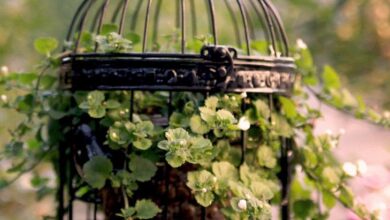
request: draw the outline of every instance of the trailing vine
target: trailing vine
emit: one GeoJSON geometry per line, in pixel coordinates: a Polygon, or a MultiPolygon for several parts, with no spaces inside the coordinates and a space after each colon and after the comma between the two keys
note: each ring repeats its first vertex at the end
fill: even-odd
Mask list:
{"type": "MultiPolygon", "coordinates": [[[[329,66],[323,68],[323,72],[319,75],[309,51],[300,40],[294,50],[298,72],[292,97],[272,97],[265,95],[243,94],[213,94],[206,98],[203,94],[181,92],[174,95],[172,102],[173,110],[167,109],[168,92],[133,92],[121,91],[109,92],[95,91],[74,93],[58,90],[57,71],[61,54],[54,54],[59,42],[51,38],[41,38],[36,41],[35,48],[45,59],[36,72],[26,73],[9,73],[4,70],[0,76],[0,86],[7,90],[12,89],[12,94],[1,96],[1,107],[21,113],[21,123],[10,132],[12,138],[0,155],[0,159],[10,161],[11,165],[7,170],[8,175],[0,175],[0,189],[7,187],[23,174],[33,171],[40,162],[52,162],[57,173],[58,148],[73,127],[85,123],[96,133],[103,131],[104,140],[100,145],[123,156],[122,164],[118,165],[115,159],[96,150],[91,158],[79,168],[83,179],[90,187],[80,189],[78,196],[94,189],[101,189],[108,186],[120,190],[124,200],[122,210],[115,215],[128,219],[151,219],[163,210],[149,198],[135,197],[142,184],[152,181],[162,164],[167,163],[173,168],[182,168],[191,163],[193,169],[187,172],[186,185],[200,205],[206,207],[216,204],[227,219],[271,219],[271,206],[282,203],[278,175],[281,169],[278,162],[280,158],[281,138],[293,139],[293,178],[290,196],[294,219],[326,219],[337,201],[364,219],[376,219],[376,212],[371,213],[362,205],[357,203],[348,185],[348,181],[353,175],[345,171],[332,152],[339,142],[340,134],[314,134],[314,121],[321,117],[321,111],[309,105],[306,100],[313,95],[326,104],[352,114],[357,117],[386,127],[390,126],[390,117],[388,113],[381,114],[366,106],[360,97],[355,97],[346,89],[342,87],[337,73],[329,66]],[[238,141],[242,130],[248,133],[248,144],[245,161],[241,154],[238,141]],[[168,127],[162,126],[151,115],[162,117],[169,114],[168,127]],[[269,99],[274,99],[281,109],[277,111],[268,105],[269,99]],[[132,94],[136,103],[133,110],[128,107],[132,94]],[[243,112],[240,105],[244,102],[248,108],[243,112]],[[312,194],[320,195],[317,201],[312,194]],[[4,176],[14,176],[10,180],[4,176]]],[[[100,36],[83,33],[81,38],[84,51],[93,51],[96,44],[100,53],[130,52],[139,42],[139,37],[132,33],[123,38],[115,33],[116,26],[105,25],[100,36]]],[[[43,196],[52,191],[47,185],[48,180],[36,174],[33,184],[43,196]]],[[[188,44],[195,52],[203,42],[194,41],[188,44]]],[[[262,50],[264,42],[254,42],[251,48],[262,50]]]]}

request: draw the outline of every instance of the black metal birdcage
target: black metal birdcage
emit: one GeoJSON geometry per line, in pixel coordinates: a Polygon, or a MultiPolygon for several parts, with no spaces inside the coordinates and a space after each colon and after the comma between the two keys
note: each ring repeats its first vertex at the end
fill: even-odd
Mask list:
{"type": "MultiPolygon", "coordinates": [[[[71,22],[65,43],[68,53],[63,58],[60,72],[61,88],[72,91],[107,90],[107,91],[126,90],[132,94],[129,102],[131,119],[134,109],[134,92],[169,91],[168,109],[172,108],[172,96],[179,92],[191,92],[204,94],[227,93],[261,94],[268,98],[271,109],[275,108],[274,97],[278,95],[288,95],[294,83],[295,69],[294,61],[289,55],[288,43],[282,22],[276,9],[270,0],[84,0],[77,10],[71,22]],[[83,33],[87,32],[97,36],[103,32],[104,24],[116,24],[119,37],[131,34],[139,37],[139,46],[135,46],[130,52],[103,52],[98,43],[86,51],[83,45],[84,37],[83,33]],[[201,36],[205,37],[197,52],[188,45],[201,36]],[[172,44],[166,49],[158,42],[165,41],[172,44]],[[254,48],[261,44],[262,49],[254,48]]],[[[90,211],[95,219],[98,206],[102,202],[98,192],[80,198],[75,193],[83,184],[74,182],[75,170],[72,164],[75,157],[67,155],[67,145],[60,148],[61,178],[58,196],[59,202],[58,214],[60,219],[66,217],[73,220],[73,204],[77,199],[94,205],[94,210],[90,211]]],[[[280,179],[282,188],[282,202],[281,215],[283,219],[289,219],[288,188],[290,179],[289,156],[290,140],[283,138],[282,143],[280,179]]],[[[168,196],[162,196],[163,212],[160,219],[173,219],[168,212],[169,201],[164,199],[168,196]]],[[[243,131],[241,135],[241,150],[244,159],[247,134],[243,131]]],[[[200,219],[207,219],[207,210],[199,207],[200,219]]],[[[166,180],[166,195],[173,185],[166,180]]],[[[88,129],[81,129],[81,134],[88,137],[88,129]]],[[[244,100],[241,107],[245,110],[246,104],[244,100]]]]}

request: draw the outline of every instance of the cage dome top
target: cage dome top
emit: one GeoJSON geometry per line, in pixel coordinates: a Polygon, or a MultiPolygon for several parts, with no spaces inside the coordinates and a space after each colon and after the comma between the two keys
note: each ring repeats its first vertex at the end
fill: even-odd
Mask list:
{"type": "Polygon", "coordinates": [[[290,90],[294,81],[295,66],[293,59],[289,57],[287,38],[278,12],[269,0],[84,0],[76,11],[68,31],[64,49],[70,51],[69,55],[62,58],[61,83],[63,88],[75,90],[147,90],[241,92],[270,93],[285,93],[290,90]]]}

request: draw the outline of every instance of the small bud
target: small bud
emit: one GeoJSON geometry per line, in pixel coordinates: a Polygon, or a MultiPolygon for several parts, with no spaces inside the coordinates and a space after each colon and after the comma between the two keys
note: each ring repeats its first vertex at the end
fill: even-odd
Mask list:
{"type": "Polygon", "coordinates": [[[347,162],[343,164],[343,170],[345,174],[351,177],[355,177],[357,174],[357,168],[355,164],[348,162],[347,162]]]}
{"type": "Polygon", "coordinates": [[[241,93],[241,98],[247,98],[247,94],[248,93],[245,92],[241,93]]]}
{"type": "Polygon", "coordinates": [[[7,103],[8,101],[8,97],[4,94],[0,96],[2,97],[1,98],[2,102],[7,103]]]}
{"type": "Polygon", "coordinates": [[[7,76],[9,74],[9,70],[7,66],[2,66],[0,71],[0,75],[3,76],[7,76]]]}
{"type": "Polygon", "coordinates": [[[366,162],[363,160],[358,160],[357,163],[357,170],[360,175],[365,175],[363,174],[367,173],[368,168],[366,162]]]}
{"type": "Polygon", "coordinates": [[[330,144],[331,149],[333,149],[337,147],[339,142],[337,141],[339,140],[332,140],[331,139],[330,144]]]}
{"type": "Polygon", "coordinates": [[[300,49],[307,49],[307,45],[302,39],[298,39],[296,43],[299,50],[300,49]]]}
{"type": "Polygon", "coordinates": [[[187,141],[186,143],[186,140],[180,140],[179,144],[182,145],[186,145],[187,141]]]}
{"type": "Polygon", "coordinates": [[[242,200],[239,200],[238,204],[238,208],[242,210],[246,210],[247,208],[247,201],[244,199],[240,199],[242,200]]]}
{"type": "Polygon", "coordinates": [[[251,126],[249,121],[247,117],[243,116],[245,117],[241,117],[238,124],[239,129],[244,130],[242,131],[247,131],[250,127],[251,126]]]}
{"type": "Polygon", "coordinates": [[[206,193],[208,190],[206,188],[202,188],[201,192],[202,191],[204,193],[206,193]]]}
{"type": "Polygon", "coordinates": [[[117,133],[116,132],[112,132],[111,135],[113,139],[118,139],[119,137],[117,133]]]}
{"type": "Polygon", "coordinates": [[[217,182],[217,178],[215,177],[212,178],[212,179],[215,184],[217,182]]]}
{"type": "Polygon", "coordinates": [[[326,132],[327,135],[332,136],[333,135],[333,131],[331,129],[327,129],[326,132]]]}
{"type": "Polygon", "coordinates": [[[387,119],[389,119],[390,117],[390,112],[389,111],[385,111],[384,113],[384,117],[387,119]]]}
{"type": "Polygon", "coordinates": [[[346,134],[346,130],[343,128],[342,127],[339,131],[340,135],[345,135],[346,134]]]}

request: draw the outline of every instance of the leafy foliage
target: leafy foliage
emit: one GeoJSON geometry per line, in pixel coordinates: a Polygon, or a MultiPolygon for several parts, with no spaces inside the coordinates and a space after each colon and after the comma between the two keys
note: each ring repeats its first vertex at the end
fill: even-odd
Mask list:
{"type": "MultiPolygon", "coordinates": [[[[84,180],[93,188],[100,189],[107,186],[123,190],[125,206],[119,215],[125,218],[152,219],[162,210],[149,199],[138,199],[132,207],[127,200],[133,197],[140,184],[153,180],[158,170],[157,165],[166,162],[175,169],[192,163],[197,170],[188,172],[186,184],[199,204],[206,207],[216,203],[227,219],[271,219],[271,204],[280,204],[280,191],[278,175],[281,169],[278,163],[283,140],[289,139],[292,143],[292,166],[302,168],[303,179],[294,179],[291,189],[291,197],[294,219],[325,219],[337,200],[364,219],[375,219],[375,215],[368,212],[366,208],[355,201],[353,194],[346,184],[349,178],[331,152],[337,146],[339,135],[315,135],[313,121],[321,117],[321,112],[305,103],[311,93],[329,105],[386,127],[390,125],[389,118],[374,111],[341,86],[337,72],[330,67],[325,67],[322,74],[317,74],[309,49],[297,47],[294,52],[300,72],[292,97],[278,97],[274,101],[278,108],[272,108],[268,103],[271,99],[265,95],[253,95],[249,97],[231,94],[218,94],[205,98],[194,93],[180,93],[172,99],[174,110],[169,118],[169,126],[163,129],[157,125],[155,117],[170,111],[165,104],[166,93],[160,92],[153,93],[139,92],[135,94],[135,105],[131,116],[127,105],[131,95],[126,91],[107,92],[97,91],[72,93],[57,90],[54,74],[32,73],[13,73],[0,77],[0,85],[9,88],[22,89],[26,92],[11,99],[2,97],[2,106],[25,114],[26,118],[12,133],[14,137],[1,155],[1,159],[6,158],[13,162],[8,172],[20,175],[31,171],[44,159],[55,161],[57,155],[51,152],[63,143],[72,128],[86,122],[96,133],[103,134],[98,141],[114,153],[123,156],[125,163],[118,165],[114,157],[94,156],[82,166],[84,180]],[[239,138],[242,133],[248,136],[247,157],[241,157],[239,138]],[[319,210],[316,201],[311,196],[312,192],[320,193],[327,209],[319,210]],[[240,107],[243,101],[248,102],[248,108],[243,112],[240,107]],[[76,107],[71,103],[80,103],[76,107]]],[[[139,39],[132,33],[127,39],[116,34],[116,26],[105,25],[100,36],[92,36],[82,32],[83,50],[92,50],[97,43],[99,52],[107,53],[128,52],[139,39]]],[[[57,44],[50,38],[38,40],[35,45],[38,52],[47,57],[43,65],[43,70],[56,70],[59,61],[52,54],[57,44]]],[[[38,188],[45,189],[46,180],[37,177],[32,182],[38,188]]],[[[14,181],[0,180],[0,187],[5,187],[14,181]]],[[[258,41],[253,48],[264,48],[258,41]]]]}

